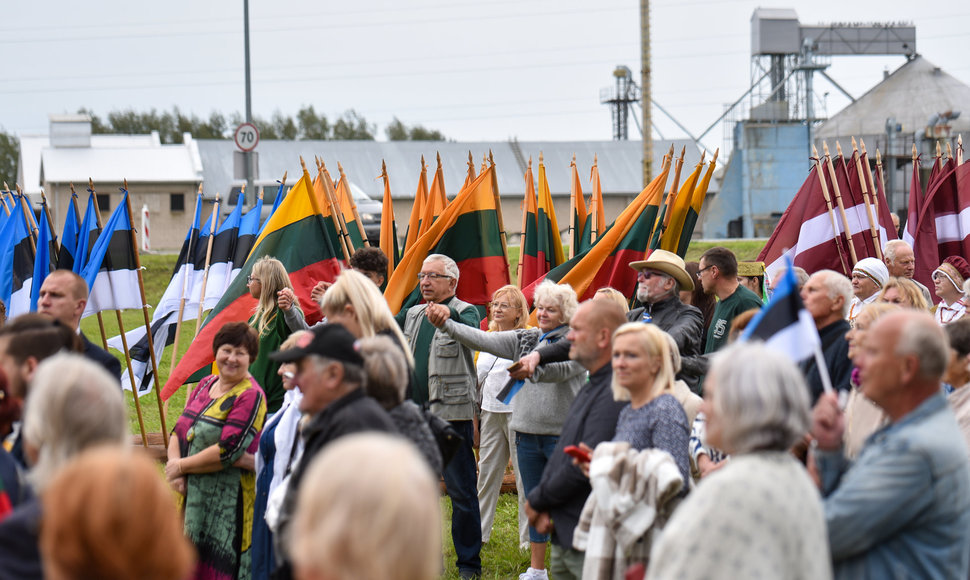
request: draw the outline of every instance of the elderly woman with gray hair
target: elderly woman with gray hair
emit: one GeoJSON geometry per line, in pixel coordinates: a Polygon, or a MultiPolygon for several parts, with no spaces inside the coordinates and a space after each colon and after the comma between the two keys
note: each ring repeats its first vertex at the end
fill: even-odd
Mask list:
{"type": "Polygon", "coordinates": [[[821,497],[804,467],[787,451],[810,430],[810,413],[807,387],[796,366],[788,358],[758,343],[741,343],[721,351],[715,356],[704,384],[705,397],[702,409],[707,418],[707,441],[731,454],[731,461],[700,483],[674,513],[652,550],[647,578],[697,579],[718,577],[796,579],[825,579],[833,577],[821,497]]]}
{"type": "MultiPolygon", "coordinates": [[[[100,445],[124,446],[129,444],[127,409],[117,382],[103,367],[79,355],[62,353],[47,359],[37,367],[25,405],[23,434],[25,455],[31,468],[27,478],[37,494],[42,493],[64,467],[84,450],[100,445]]],[[[42,509],[41,502],[37,498],[22,504],[0,524],[0,578],[44,578],[38,546],[42,509]]]]}
{"type": "MultiPolygon", "coordinates": [[[[518,465],[526,495],[539,484],[545,467],[556,446],[562,426],[572,402],[585,380],[585,368],[572,361],[545,365],[536,369],[531,380],[517,382],[509,389],[504,402],[512,401],[512,417],[509,425],[515,431],[518,465]]],[[[429,321],[454,339],[470,348],[492,354],[498,358],[516,360],[542,346],[556,342],[565,337],[569,322],[578,307],[575,291],[569,286],[546,281],[537,287],[534,296],[538,328],[530,328],[487,332],[458,323],[449,318],[429,316],[429,321]]],[[[544,567],[546,543],[549,534],[542,534],[530,526],[531,562],[529,570],[519,577],[526,580],[535,580],[547,578],[544,567]]]]}

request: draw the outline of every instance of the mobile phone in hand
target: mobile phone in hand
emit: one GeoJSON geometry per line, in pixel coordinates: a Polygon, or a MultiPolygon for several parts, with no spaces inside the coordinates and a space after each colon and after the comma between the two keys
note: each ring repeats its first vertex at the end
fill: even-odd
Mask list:
{"type": "Polygon", "coordinates": [[[573,445],[569,445],[564,448],[564,452],[569,455],[583,462],[590,463],[592,458],[590,454],[577,446],[573,445]]]}

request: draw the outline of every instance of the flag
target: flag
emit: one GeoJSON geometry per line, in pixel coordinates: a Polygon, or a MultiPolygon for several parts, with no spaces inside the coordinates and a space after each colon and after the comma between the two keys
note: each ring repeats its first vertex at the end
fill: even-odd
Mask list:
{"type": "Polygon", "coordinates": [[[227,285],[237,276],[241,268],[252,249],[256,239],[261,231],[260,223],[262,210],[264,204],[262,196],[258,197],[254,206],[242,216],[239,227],[237,241],[235,245],[234,252],[231,262],[230,276],[227,285]]]}
{"type": "Polygon", "coordinates": [[[95,201],[95,194],[93,190],[89,189],[89,196],[83,220],[78,233],[77,251],[75,252],[74,259],[73,271],[79,274],[86,264],[92,247],[94,243],[98,238],[101,232],[101,228],[98,223],[98,212],[95,201]]]}
{"type": "Polygon", "coordinates": [[[279,185],[270,214],[262,225],[259,230],[261,232],[265,227],[282,202],[286,194],[286,173],[284,173],[283,180],[278,181],[279,185]]]}
{"type": "Polygon", "coordinates": [[[821,346],[820,338],[812,316],[806,309],[800,297],[797,280],[790,260],[786,259],[785,274],[779,280],[768,304],[758,312],[743,332],[739,340],[744,341],[758,339],[763,340],[767,346],[790,357],[796,363],[811,357],[821,346]]]}
{"type": "Polygon", "coordinates": [[[433,223],[447,207],[448,203],[445,190],[443,172],[440,154],[437,154],[437,166],[428,195],[419,229],[419,236],[427,231],[433,223]]]}
{"type": "Polygon", "coordinates": [[[818,173],[824,170],[824,160],[817,159],[807,178],[786,209],[757,259],[765,263],[769,276],[775,275],[785,264],[784,256],[788,254],[795,266],[802,267],[809,273],[824,269],[831,269],[849,275],[852,266],[847,263],[849,259],[841,241],[842,223],[837,217],[833,228],[833,216],[838,212],[832,199],[833,214],[829,214],[818,173]]]}
{"type": "Polygon", "coordinates": [[[400,256],[395,218],[394,219],[393,202],[389,184],[389,180],[386,169],[386,164],[382,161],[382,175],[384,186],[384,192],[382,200],[382,206],[381,225],[379,245],[382,250],[388,258],[388,264],[386,276],[386,280],[390,280],[392,274],[400,260],[400,256]]]}
{"type": "Polygon", "coordinates": [[[570,213],[569,249],[569,257],[571,258],[591,244],[590,238],[592,234],[591,217],[588,212],[574,156],[571,162],[570,213]]]}
{"type": "Polygon", "coordinates": [[[46,204],[44,202],[38,223],[38,230],[31,285],[29,311],[37,312],[37,305],[41,286],[52,269],[51,257],[56,254],[56,247],[52,248],[56,241],[53,236],[47,219],[46,204]]]}
{"type": "Polygon", "coordinates": [[[247,321],[256,305],[256,300],[250,296],[246,286],[246,281],[254,263],[264,256],[272,256],[280,260],[286,268],[297,297],[309,323],[315,323],[321,316],[318,306],[310,299],[310,292],[317,281],[333,281],[341,269],[323,222],[323,217],[308,172],[304,170],[301,178],[283,201],[255,242],[254,246],[241,271],[224,295],[210,313],[200,332],[169,377],[162,392],[163,399],[168,399],[193,373],[214,361],[211,346],[215,334],[228,321],[247,321]]]}
{"type": "Polygon", "coordinates": [[[318,172],[316,178],[312,181],[313,194],[324,219],[323,221],[326,235],[331,246],[337,253],[338,259],[349,260],[349,255],[345,255],[346,251],[345,240],[337,218],[332,211],[333,207],[331,201],[324,184],[326,179],[328,179],[327,175],[318,168],[318,172]]]}
{"type": "Polygon", "coordinates": [[[427,173],[427,169],[423,155],[421,158],[421,171],[409,219],[408,228],[405,235],[405,244],[404,248],[405,254],[413,245],[419,236],[422,218],[428,198],[427,173]]]}
{"type": "Polygon", "coordinates": [[[693,199],[693,193],[697,185],[704,162],[703,152],[701,159],[693,171],[684,182],[675,198],[673,205],[669,210],[670,218],[667,229],[662,233],[660,241],[660,248],[677,254],[688,214],[693,199]]]}
{"type": "Polygon", "coordinates": [[[456,294],[461,299],[472,304],[481,306],[480,313],[484,313],[484,305],[488,303],[493,292],[502,286],[509,284],[509,271],[498,207],[498,195],[494,165],[486,168],[469,187],[460,192],[424,235],[417,239],[412,247],[407,249],[387,285],[385,296],[392,312],[396,313],[417,303],[420,299],[417,276],[427,255],[434,253],[447,255],[455,260],[461,272],[456,294]]]}
{"type": "Polygon", "coordinates": [[[540,153],[538,176],[537,204],[536,221],[539,266],[541,275],[562,264],[565,260],[560,231],[556,217],[543,161],[540,153]]]}
{"type": "Polygon", "coordinates": [[[118,310],[132,308],[143,308],[136,264],[136,249],[133,244],[132,227],[128,206],[128,191],[123,189],[123,198],[104,227],[91,249],[87,262],[79,275],[86,280],[89,290],[89,298],[82,317],[106,310],[118,310]]]}
{"type": "Polygon", "coordinates": [[[544,280],[570,285],[581,301],[591,298],[597,289],[606,286],[613,287],[629,297],[634,293],[637,273],[628,265],[632,262],[644,259],[659,209],[670,168],[669,158],[665,157],[663,169],[625,209],[603,235],[597,238],[590,248],[552,270],[523,289],[527,299],[531,302],[535,287],[544,280]]]}
{"type": "MultiPolygon", "coordinates": [[[[171,279],[156,307],[150,324],[156,361],[161,361],[165,346],[173,343],[181,308],[183,320],[196,319],[199,298],[192,299],[187,295],[192,291],[194,276],[201,276],[201,271],[196,272],[194,260],[195,249],[199,243],[202,196],[200,192],[197,198],[195,214],[178,256],[171,279]],[[186,302],[181,304],[184,297],[186,302]]],[[[147,334],[144,326],[139,326],[126,333],[132,370],[137,384],[139,397],[150,392],[154,383],[147,334]]],[[[123,343],[120,335],[108,339],[108,346],[123,352],[123,343]]],[[[131,380],[128,373],[122,373],[121,382],[124,390],[132,390],[131,380]]]]}
{"type": "Polygon", "coordinates": [[[471,151],[469,151],[467,164],[468,168],[465,181],[461,189],[463,190],[467,188],[471,183],[475,181],[476,175],[475,165],[471,151]]]}
{"type": "Polygon", "coordinates": [[[352,251],[363,247],[369,245],[362,225],[360,222],[356,205],[350,186],[350,184],[339,162],[338,167],[340,178],[336,188],[336,192],[340,210],[352,245],[352,251]]]}
{"type": "Polygon", "coordinates": [[[970,166],[964,164],[957,166],[954,160],[950,158],[933,181],[928,180],[927,189],[917,221],[913,245],[916,262],[916,270],[914,278],[927,287],[930,291],[934,301],[938,300],[932,280],[932,272],[944,259],[951,255],[970,256],[970,226],[967,222],[970,217],[970,166]]]}
{"type": "Polygon", "coordinates": [[[57,258],[57,269],[73,270],[79,239],[79,233],[81,229],[77,206],[77,197],[76,193],[72,192],[67,212],[65,217],[65,221],[61,239],[60,249],[57,258]]]}
{"type": "Polygon", "coordinates": [[[212,248],[209,256],[207,272],[205,279],[204,311],[212,308],[219,300],[229,286],[233,266],[232,261],[235,255],[238,242],[244,196],[239,195],[235,206],[219,227],[212,239],[212,248]]]}
{"type": "Polygon", "coordinates": [[[540,268],[545,261],[540,260],[537,225],[537,216],[538,212],[531,158],[525,176],[526,187],[522,210],[523,218],[520,239],[520,247],[519,260],[517,268],[517,284],[522,289],[549,270],[540,268]]]}
{"type": "Polygon", "coordinates": [[[584,244],[588,238],[588,245],[578,249],[581,251],[587,250],[597,238],[605,233],[606,228],[602,189],[596,156],[594,154],[594,163],[591,169],[591,196],[588,221],[590,232],[588,237],[584,231],[582,238],[584,244]]]}
{"type": "Polygon", "coordinates": [[[23,195],[18,194],[0,233],[0,299],[5,304],[8,319],[30,311],[31,280],[33,276],[34,252],[30,230],[26,220],[23,195]]]}
{"type": "Polygon", "coordinates": [[[907,212],[907,218],[903,234],[902,239],[915,248],[915,237],[923,201],[922,188],[920,181],[920,158],[917,154],[913,159],[910,189],[907,212]]]}

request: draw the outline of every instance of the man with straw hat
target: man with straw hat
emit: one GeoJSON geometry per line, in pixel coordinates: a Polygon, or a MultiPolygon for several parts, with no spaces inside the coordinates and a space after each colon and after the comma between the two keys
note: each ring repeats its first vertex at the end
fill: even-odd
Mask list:
{"type": "Polygon", "coordinates": [[[677,378],[686,382],[693,390],[698,391],[699,378],[707,368],[701,356],[701,340],[703,332],[703,318],[700,309],[682,302],[679,297],[681,291],[693,291],[694,282],[686,270],[684,260],[676,254],[662,250],[654,250],[646,260],[629,263],[630,267],[637,271],[637,298],[644,306],[630,311],[627,316],[630,321],[651,322],[672,336],[677,344],[682,362],[682,369],[677,378]]]}

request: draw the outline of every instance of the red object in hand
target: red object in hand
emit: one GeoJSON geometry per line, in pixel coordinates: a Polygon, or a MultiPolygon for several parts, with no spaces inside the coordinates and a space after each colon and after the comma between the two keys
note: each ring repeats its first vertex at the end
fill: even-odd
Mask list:
{"type": "Polygon", "coordinates": [[[645,576],[645,567],[643,563],[637,563],[632,565],[626,570],[625,575],[625,580],[643,580],[645,576]]]}
{"type": "Polygon", "coordinates": [[[564,452],[569,455],[583,462],[590,463],[592,458],[591,455],[577,446],[573,445],[569,445],[564,448],[564,452]]]}

